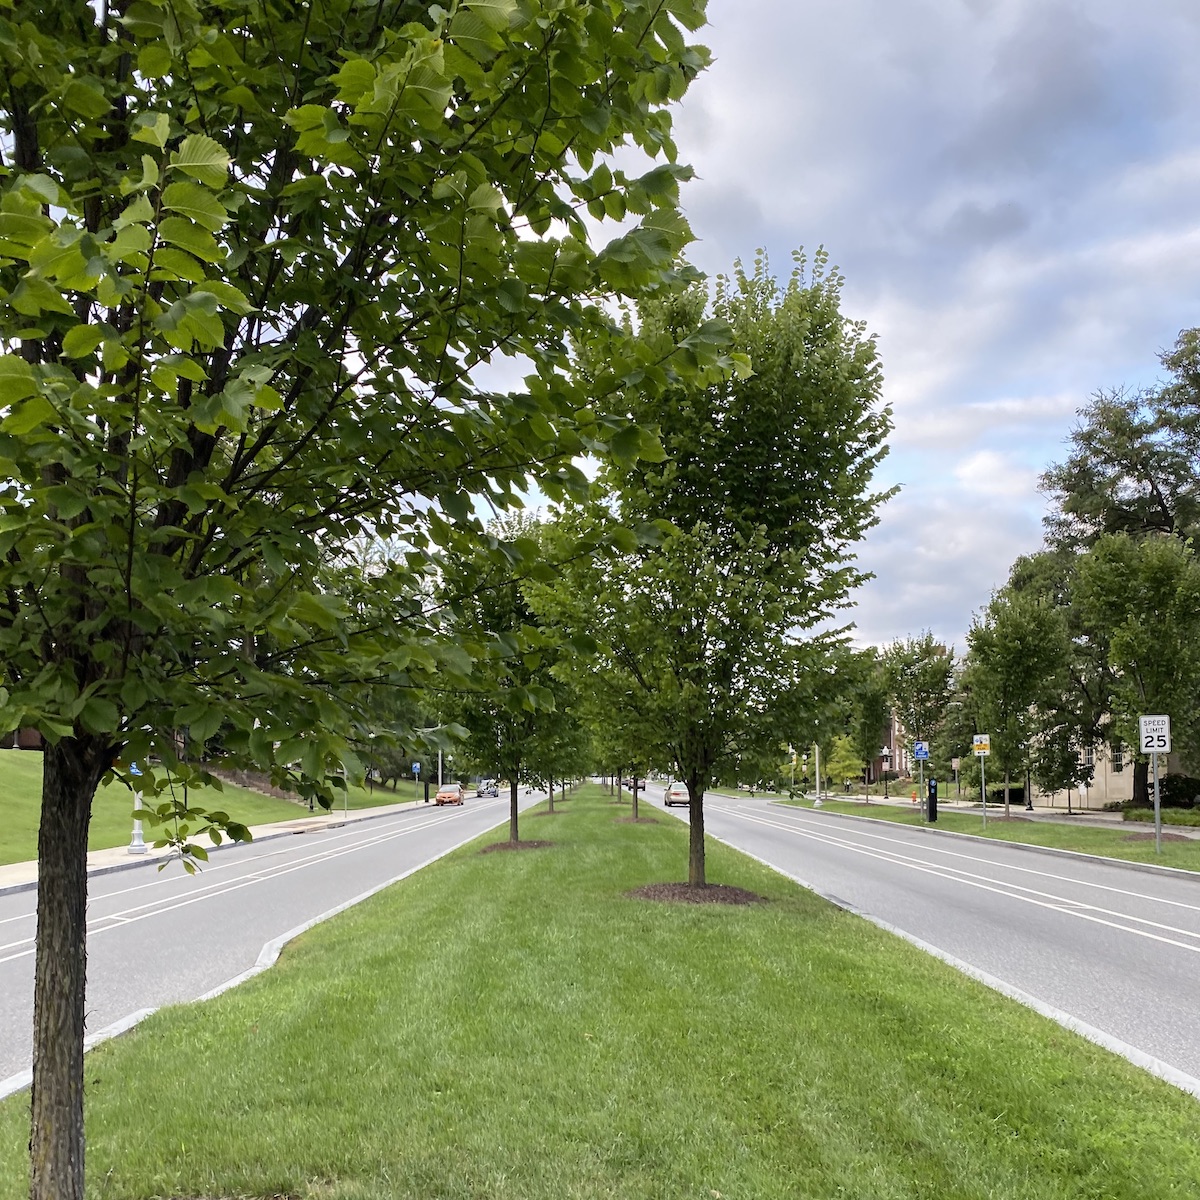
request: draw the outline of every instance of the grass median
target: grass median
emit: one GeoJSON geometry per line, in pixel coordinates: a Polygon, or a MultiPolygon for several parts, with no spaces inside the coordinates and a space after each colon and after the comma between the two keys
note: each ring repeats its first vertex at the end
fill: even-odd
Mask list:
{"type": "MultiPolygon", "coordinates": [[[[935,828],[1017,843],[1050,847],[1106,857],[1200,871],[1200,841],[1172,831],[1164,824],[1161,855],[1156,853],[1153,832],[1135,830],[1119,825],[1111,829],[1081,824],[1070,824],[1070,818],[1053,821],[1026,819],[1016,807],[1008,819],[1000,811],[989,811],[985,830],[979,811],[962,813],[940,807],[935,828]]],[[[858,802],[824,800],[821,811],[917,826],[926,826],[918,806],[906,807],[858,802]]],[[[809,801],[782,801],[791,806],[811,809],[809,801]]]]}
{"type": "MultiPolygon", "coordinates": [[[[553,842],[542,849],[481,854],[496,832],[300,938],[271,971],[208,1004],[163,1012],[87,1057],[89,1192],[106,1200],[151,1197],[285,1196],[315,1200],[558,1200],[562,1198],[864,1200],[1159,1200],[1200,1194],[1197,1102],[716,843],[709,846],[710,879],[756,892],[765,902],[745,906],[656,903],[627,896],[642,885],[680,879],[686,867],[686,832],[677,821],[618,822],[629,811],[588,787],[553,817],[522,815],[522,836],[553,842]]],[[[0,1104],[0,1200],[26,1195],[27,1096],[0,1104]]]]}
{"type": "MultiPolygon", "coordinates": [[[[42,754],[30,750],[0,750],[0,865],[30,861],[36,858],[42,779],[42,754]]],[[[269,824],[308,816],[307,805],[267,795],[228,783],[219,792],[214,788],[193,789],[191,796],[200,806],[223,810],[246,825],[269,824]]],[[[131,813],[134,807],[133,794],[124,784],[113,783],[97,790],[89,830],[89,849],[96,850],[128,844],[131,834],[131,813]]],[[[399,792],[350,787],[348,801],[350,810],[414,800],[412,788],[405,790],[402,784],[399,792]]],[[[154,830],[146,828],[144,836],[151,840],[154,830]]],[[[334,811],[342,811],[340,797],[334,811]]]]}

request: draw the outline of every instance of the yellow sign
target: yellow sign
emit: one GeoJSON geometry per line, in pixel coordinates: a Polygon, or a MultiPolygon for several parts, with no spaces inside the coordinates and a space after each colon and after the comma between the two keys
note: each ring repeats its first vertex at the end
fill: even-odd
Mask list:
{"type": "Polygon", "coordinates": [[[982,734],[973,736],[973,751],[976,756],[986,756],[990,755],[990,735],[986,734],[982,734]]]}

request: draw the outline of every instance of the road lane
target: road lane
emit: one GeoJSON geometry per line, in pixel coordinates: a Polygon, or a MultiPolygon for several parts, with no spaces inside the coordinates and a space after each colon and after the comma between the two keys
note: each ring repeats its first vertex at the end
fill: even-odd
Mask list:
{"type": "MultiPolygon", "coordinates": [[[[469,798],[463,808],[429,807],[218,850],[200,873],[189,877],[177,861],[160,872],[154,862],[89,880],[87,1029],[90,1035],[140,1010],[196,999],[253,966],[264,944],[330,910],[421,865],[496,826],[507,818],[508,798],[469,798]]],[[[36,917],[36,890],[0,896],[0,1081],[29,1069],[31,1058],[33,952],[36,917]]],[[[523,808],[542,798],[538,795],[521,796],[523,808]]]]}
{"type": "Polygon", "coordinates": [[[1200,1031],[1196,1019],[1196,999],[1200,994],[1200,878],[1139,872],[1102,862],[1040,854],[1012,844],[949,838],[916,827],[840,819],[834,815],[757,800],[709,796],[704,804],[707,832],[860,911],[1193,1077],[1200,1078],[1200,1031]]]}

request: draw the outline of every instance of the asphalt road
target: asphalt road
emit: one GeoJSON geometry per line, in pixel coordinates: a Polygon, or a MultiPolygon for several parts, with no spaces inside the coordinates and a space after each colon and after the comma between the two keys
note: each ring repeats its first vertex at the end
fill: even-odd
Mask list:
{"type": "MultiPolygon", "coordinates": [[[[914,827],[852,820],[758,800],[710,797],[705,802],[706,832],[862,912],[1194,1078],[1200,1078],[1200,1029],[1196,1005],[1200,990],[1200,878],[1140,872],[1087,859],[1045,855],[1008,844],[946,837],[914,827]]],[[[662,790],[651,785],[650,798],[660,800],[662,790]]],[[[686,809],[669,810],[686,820],[686,809]]]]}
{"type": "MultiPolygon", "coordinates": [[[[252,967],[265,943],[444,854],[507,819],[508,798],[469,798],[461,808],[431,806],[294,836],[280,837],[216,851],[201,873],[189,877],[175,861],[160,873],[153,863],[92,878],[89,883],[87,1029],[90,1035],[143,1010],[196,999],[252,967]]],[[[29,1070],[31,1064],[32,994],[36,891],[0,895],[0,1082],[29,1070]]],[[[523,807],[540,799],[541,795],[522,796],[523,807]]]]}

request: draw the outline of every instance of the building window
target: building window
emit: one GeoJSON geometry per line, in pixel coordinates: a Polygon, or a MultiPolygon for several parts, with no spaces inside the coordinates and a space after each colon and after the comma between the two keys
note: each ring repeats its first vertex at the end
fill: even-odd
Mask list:
{"type": "Polygon", "coordinates": [[[1095,764],[1095,755],[1093,746],[1089,745],[1083,749],[1083,765],[1089,768],[1093,768],[1095,764]]]}
{"type": "Polygon", "coordinates": [[[1124,758],[1124,747],[1121,742],[1117,741],[1111,744],[1111,762],[1113,773],[1119,773],[1123,771],[1125,763],[1124,758]]]}

